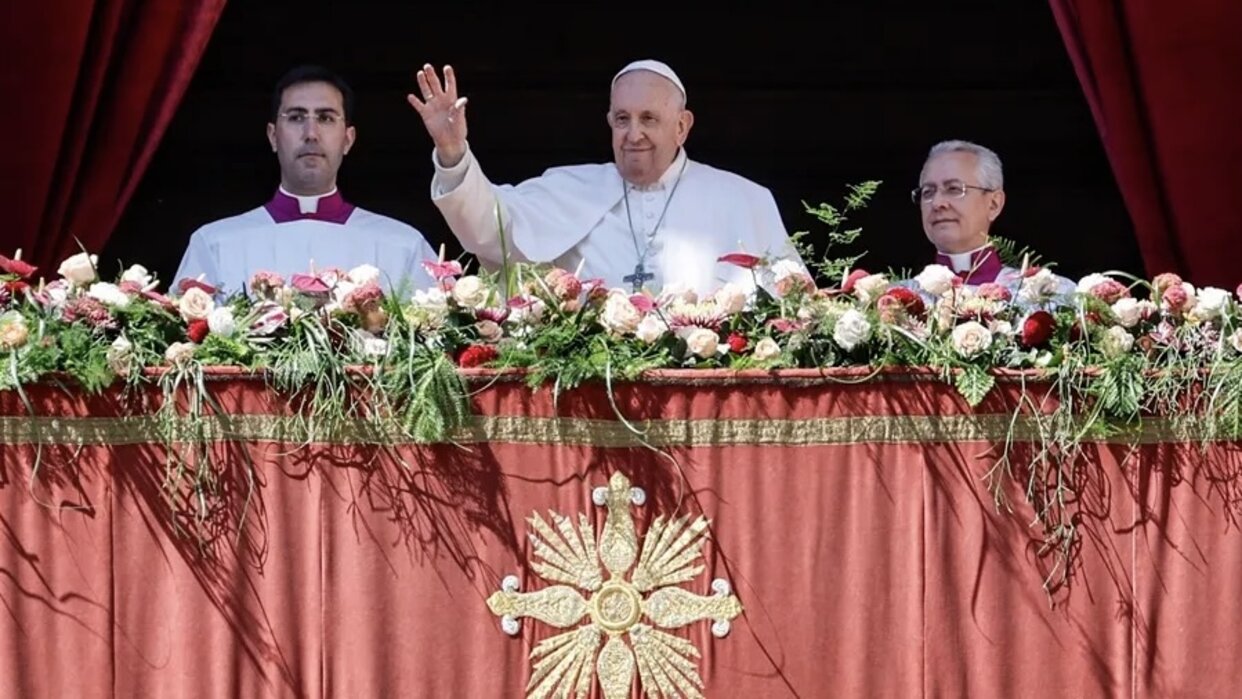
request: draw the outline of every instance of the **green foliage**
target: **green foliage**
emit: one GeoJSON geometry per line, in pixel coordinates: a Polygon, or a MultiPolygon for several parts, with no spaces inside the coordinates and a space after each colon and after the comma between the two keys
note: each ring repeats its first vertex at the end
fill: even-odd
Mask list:
{"type": "Polygon", "coordinates": [[[849,214],[865,207],[883,182],[876,180],[870,180],[857,184],[849,184],[841,208],[822,201],[814,206],[802,201],[805,210],[828,229],[821,234],[825,243],[823,253],[818,253],[813,244],[806,240],[811,231],[797,231],[790,236],[796,248],[811,271],[824,284],[838,284],[848,270],[853,269],[861,258],[865,256],[865,252],[837,257],[829,256],[834,247],[851,245],[857,242],[862,232],[861,228],[844,228],[849,214]]]}

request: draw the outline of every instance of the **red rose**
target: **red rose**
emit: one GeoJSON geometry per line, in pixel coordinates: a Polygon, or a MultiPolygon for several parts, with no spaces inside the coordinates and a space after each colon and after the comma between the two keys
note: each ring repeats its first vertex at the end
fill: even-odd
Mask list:
{"type": "Polygon", "coordinates": [[[1020,336],[1020,341],[1023,346],[1030,348],[1040,347],[1046,343],[1051,337],[1056,325],[1056,321],[1053,315],[1046,311],[1038,310],[1033,312],[1025,318],[1022,324],[1020,336]]]}
{"type": "Polygon", "coordinates": [[[460,351],[457,360],[458,365],[465,368],[477,367],[496,359],[499,353],[494,345],[470,345],[460,351]]]}
{"type": "Polygon", "coordinates": [[[748,343],[747,339],[741,334],[734,332],[729,335],[726,341],[732,352],[737,353],[741,353],[746,350],[748,343]]]}
{"type": "Polygon", "coordinates": [[[190,341],[196,344],[201,344],[209,333],[209,327],[207,321],[202,319],[190,321],[187,328],[187,335],[190,341]]]}
{"type": "Polygon", "coordinates": [[[894,286],[884,292],[877,301],[877,306],[892,310],[893,304],[897,304],[908,316],[920,318],[925,314],[925,305],[923,299],[914,291],[906,287],[894,286]]]}

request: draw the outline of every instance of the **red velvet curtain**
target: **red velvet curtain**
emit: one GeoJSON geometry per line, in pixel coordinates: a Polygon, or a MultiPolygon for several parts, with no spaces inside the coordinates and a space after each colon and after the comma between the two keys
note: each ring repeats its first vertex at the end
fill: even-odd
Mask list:
{"type": "Polygon", "coordinates": [[[1242,40],[1242,3],[1217,0],[1187,0],[1183,2],[1132,2],[1124,0],[1049,0],[1102,138],[1103,144],[1132,219],[1148,273],[1177,272],[1198,284],[1231,287],[1242,279],[1235,263],[1242,231],[1242,128],[1238,127],[1242,109],[1242,40]]]}
{"type": "Polygon", "coordinates": [[[10,103],[2,117],[11,124],[4,131],[9,139],[0,187],[9,216],[3,238],[5,255],[17,248],[46,275],[53,274],[61,259],[78,250],[78,242],[96,253],[112,233],[186,89],[225,4],[225,0],[181,0],[177,2],[143,2],[136,0],[42,0],[6,3],[5,21],[0,22],[0,79],[10,103]]]}

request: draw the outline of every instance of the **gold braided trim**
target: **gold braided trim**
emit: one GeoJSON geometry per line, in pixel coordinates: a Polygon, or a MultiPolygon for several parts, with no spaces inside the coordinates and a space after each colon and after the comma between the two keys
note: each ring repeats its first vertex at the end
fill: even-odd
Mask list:
{"type": "MultiPolygon", "coordinates": [[[[935,443],[1013,440],[1019,442],[1039,442],[1039,427],[1035,419],[1004,414],[973,415],[871,416],[795,419],[712,419],[639,421],[631,423],[633,430],[620,421],[565,417],[477,416],[445,441],[461,443],[505,443],[608,447],[669,446],[702,447],[745,445],[810,446],[861,443],[935,443]]],[[[32,417],[0,416],[0,445],[126,445],[162,443],[170,433],[183,443],[232,442],[265,442],[335,444],[412,444],[417,442],[392,423],[377,423],[357,418],[314,423],[301,416],[236,415],[208,417],[192,421],[183,417],[163,426],[156,416],[106,417],[32,417]]],[[[1123,444],[1198,441],[1204,438],[1203,423],[1183,418],[1148,418],[1131,433],[1095,441],[1123,444]]]]}

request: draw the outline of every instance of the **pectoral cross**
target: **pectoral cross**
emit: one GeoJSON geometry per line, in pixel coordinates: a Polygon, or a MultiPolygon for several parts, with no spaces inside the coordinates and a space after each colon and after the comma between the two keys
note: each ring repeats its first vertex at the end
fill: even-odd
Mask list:
{"type": "Polygon", "coordinates": [[[636,266],[633,274],[629,275],[623,277],[623,281],[628,282],[632,284],[632,291],[636,293],[640,292],[644,282],[653,279],[655,275],[651,273],[646,272],[643,263],[639,262],[636,266]]]}

